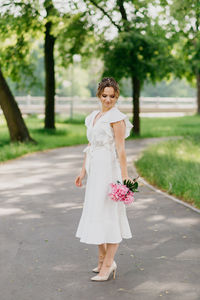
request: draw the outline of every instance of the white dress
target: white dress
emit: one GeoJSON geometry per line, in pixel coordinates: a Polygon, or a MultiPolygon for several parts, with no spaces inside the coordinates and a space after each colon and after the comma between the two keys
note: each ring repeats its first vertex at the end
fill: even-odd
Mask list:
{"type": "Polygon", "coordinates": [[[80,238],[80,242],[91,244],[116,243],[120,243],[124,237],[126,239],[133,237],[132,236],[126,213],[126,205],[122,202],[116,202],[108,198],[108,193],[110,190],[109,183],[114,182],[118,180],[122,183],[120,164],[115,145],[114,132],[110,124],[111,123],[121,120],[125,120],[126,127],[125,138],[129,137],[130,131],[133,126],[129,120],[127,115],[123,113],[115,106],[110,109],[101,117],[97,121],[93,127],[93,122],[95,117],[101,110],[95,110],[88,115],[85,119],[85,124],[87,127],[87,138],[91,145],[88,146],[82,151],[87,153],[85,166],[87,175],[87,179],[82,213],[76,233],[76,237],[80,238]]]}

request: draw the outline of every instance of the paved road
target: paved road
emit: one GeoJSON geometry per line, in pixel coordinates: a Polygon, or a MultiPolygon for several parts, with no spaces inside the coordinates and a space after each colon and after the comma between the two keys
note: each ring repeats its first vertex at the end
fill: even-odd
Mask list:
{"type": "MultiPolygon", "coordinates": [[[[179,300],[200,300],[200,221],[199,214],[153,191],[146,186],[141,186],[134,205],[126,209],[133,234],[133,238],[122,242],[116,256],[118,267],[117,277],[115,281],[111,279],[106,282],[92,282],[89,278],[94,274],[90,271],[96,265],[97,255],[97,246],[82,243],[74,236],[77,227],[81,212],[85,186],[78,188],[74,185],[74,179],[81,167],[83,156],[82,151],[85,145],[63,148],[40,153],[34,154],[0,165],[0,300],[89,300],[109,300],[118,299],[151,300],[162,299],[179,300]]],[[[131,166],[134,159],[146,145],[156,141],[156,139],[126,141],[127,156],[129,165],[129,175],[134,176],[134,170],[131,166]]]]}

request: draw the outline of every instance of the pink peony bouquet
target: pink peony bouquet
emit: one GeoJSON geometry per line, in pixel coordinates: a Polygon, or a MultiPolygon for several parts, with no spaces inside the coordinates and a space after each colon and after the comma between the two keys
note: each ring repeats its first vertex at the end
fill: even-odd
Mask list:
{"type": "Polygon", "coordinates": [[[133,179],[133,184],[129,179],[128,181],[124,180],[123,184],[119,181],[116,182],[118,183],[110,183],[111,192],[108,193],[110,199],[117,202],[120,201],[124,202],[126,204],[131,204],[134,200],[134,193],[139,191],[138,190],[137,191],[138,185],[137,181],[136,181],[139,176],[137,178],[133,179]]]}

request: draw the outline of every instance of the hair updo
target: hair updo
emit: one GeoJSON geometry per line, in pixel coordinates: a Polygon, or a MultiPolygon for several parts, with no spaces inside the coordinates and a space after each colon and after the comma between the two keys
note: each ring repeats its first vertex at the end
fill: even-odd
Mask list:
{"type": "Polygon", "coordinates": [[[118,98],[120,94],[118,83],[116,82],[114,78],[110,77],[104,77],[100,83],[98,85],[98,89],[96,95],[96,96],[100,98],[100,97],[103,92],[105,87],[113,87],[113,88],[115,92],[115,96],[118,98]]]}

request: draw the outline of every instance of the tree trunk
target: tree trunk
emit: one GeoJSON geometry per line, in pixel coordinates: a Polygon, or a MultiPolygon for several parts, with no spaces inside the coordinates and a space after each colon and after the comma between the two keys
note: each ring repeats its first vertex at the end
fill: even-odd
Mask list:
{"type": "Polygon", "coordinates": [[[52,25],[52,21],[48,21],[45,26],[46,27],[45,36],[45,50],[44,48],[45,54],[44,52],[45,60],[45,128],[55,129],[55,82],[54,61],[54,48],[55,40],[54,36],[50,33],[52,25]]]}
{"type": "Polygon", "coordinates": [[[197,113],[200,114],[200,71],[198,71],[197,76],[197,113]]]}
{"type": "Polygon", "coordinates": [[[140,119],[139,115],[140,111],[139,103],[140,95],[141,84],[139,79],[137,79],[134,75],[132,78],[133,97],[133,126],[134,124],[133,130],[134,134],[135,134],[139,136],[140,134],[140,119]]]}
{"type": "Polygon", "coordinates": [[[27,128],[23,119],[21,112],[18,107],[17,103],[14,98],[0,69],[0,105],[1,107],[7,122],[7,124],[9,131],[11,142],[31,142],[36,143],[30,136],[27,128]]]}

